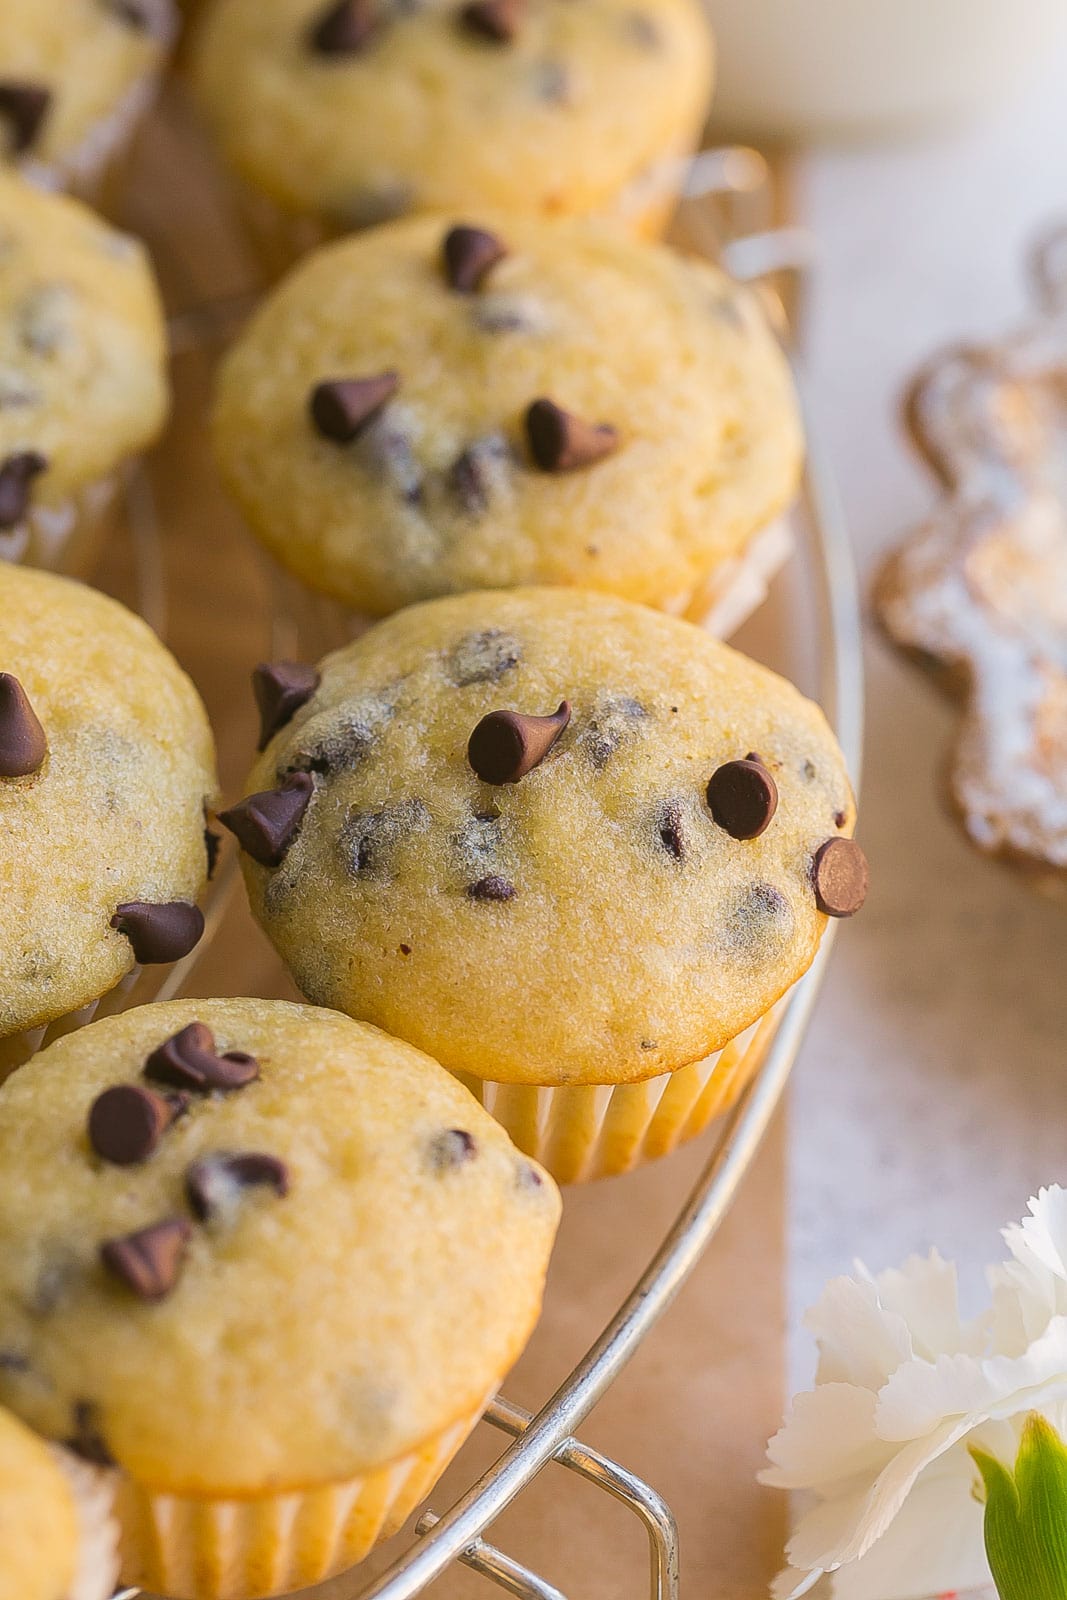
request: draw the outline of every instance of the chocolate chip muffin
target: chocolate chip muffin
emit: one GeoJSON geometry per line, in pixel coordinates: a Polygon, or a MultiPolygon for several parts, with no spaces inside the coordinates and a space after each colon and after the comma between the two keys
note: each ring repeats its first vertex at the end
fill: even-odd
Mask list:
{"type": "Polygon", "coordinates": [[[5,1600],[107,1600],[114,1590],[117,1573],[114,1527],[108,1515],[110,1494],[98,1476],[67,1451],[49,1446],[9,1413],[0,1408],[0,1595],[5,1600]]]}
{"type": "Polygon", "coordinates": [[[221,367],[215,415],[216,452],[224,475],[258,537],[302,581],[373,617],[445,592],[547,583],[603,590],[703,620],[796,491],[803,452],[797,405],[787,363],[753,296],[706,263],[582,222],[512,218],[484,227],[433,218],[409,219],[329,246],[298,269],[260,311],[221,367]]]}
{"type": "Polygon", "coordinates": [[[0,10],[0,157],[46,187],[67,189],[98,202],[112,193],[117,165],[151,99],[176,26],[172,0],[17,0],[5,0],[0,10]]]}
{"type": "Polygon", "coordinates": [[[635,231],[660,232],[681,185],[685,163],[707,115],[713,57],[705,18],[697,0],[485,0],[219,0],[208,9],[194,52],[193,72],[200,103],[224,155],[246,187],[251,216],[270,266],[279,266],[328,236],[415,211],[489,208],[545,216],[576,214],[606,216],[635,231]]]}
{"type": "Polygon", "coordinates": [[[160,433],[168,409],[164,316],[146,253],[137,241],[110,228],[80,202],[39,192],[14,176],[0,174],[0,558],[82,572],[89,567],[126,465],[160,433]]]}
{"type": "Polygon", "coordinates": [[[62,1039],[7,1081],[0,1101],[0,1397],[40,1431],[97,1462],[117,1465],[124,1581],[190,1600],[244,1600],[305,1585],[346,1567],[406,1518],[474,1424],[536,1324],[560,1196],[457,1082],[418,1050],[332,1012],[252,999],[180,1002],[139,1008],[62,1039]]]}
{"type": "Polygon", "coordinates": [[[38,1042],[32,1030],[88,1007],[117,986],[137,963],[168,963],[190,952],[204,928],[195,902],[208,874],[204,809],[215,793],[214,752],[207,716],[192,684],[145,624],[111,599],[67,579],[0,563],[0,896],[0,1062],[38,1042]]]}
{"type": "Polygon", "coordinates": [[[250,795],[221,818],[240,840],[251,906],[309,1000],[367,1019],[427,1050],[476,1089],[522,1145],[565,1179],[618,1170],[699,1130],[737,1076],[762,1021],[812,962],[828,916],[849,916],[863,902],[867,866],[851,835],[855,808],[840,753],[820,711],[787,683],[689,624],[629,603],[577,591],[532,589],[443,599],[398,613],[312,671],[284,664],[257,673],[265,746],[249,780],[250,795]]]}

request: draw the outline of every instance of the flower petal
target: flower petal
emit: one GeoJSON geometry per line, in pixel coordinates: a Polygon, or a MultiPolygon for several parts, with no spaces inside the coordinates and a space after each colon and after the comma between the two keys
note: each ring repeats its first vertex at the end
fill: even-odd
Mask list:
{"type": "Polygon", "coordinates": [[[913,1353],[907,1326],[901,1317],[882,1308],[874,1280],[843,1276],[829,1281],[817,1305],[805,1315],[804,1324],[815,1336],[820,1352],[816,1383],[837,1382],[852,1383],[870,1390],[878,1390],[897,1367],[913,1353]]]}
{"type": "Polygon", "coordinates": [[[933,1250],[927,1257],[911,1256],[901,1269],[891,1269],[878,1274],[875,1280],[880,1302],[884,1309],[901,1317],[909,1330],[913,1355],[930,1359],[941,1353],[969,1352],[977,1355],[983,1352],[985,1333],[983,1322],[963,1324],[960,1316],[956,1267],[933,1250]]]}
{"type": "Polygon", "coordinates": [[[829,1383],[795,1397],[791,1411],[783,1426],[768,1444],[768,1455],[772,1466],[760,1473],[760,1482],[784,1489],[814,1488],[825,1492],[862,1474],[869,1483],[895,1454],[895,1447],[878,1439],[875,1427],[876,1397],[870,1390],[847,1384],[829,1383]]]}

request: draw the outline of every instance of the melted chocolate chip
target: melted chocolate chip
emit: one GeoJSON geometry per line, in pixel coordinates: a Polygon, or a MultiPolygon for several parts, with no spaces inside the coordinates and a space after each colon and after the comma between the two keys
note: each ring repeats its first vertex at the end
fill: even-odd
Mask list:
{"type": "Polygon", "coordinates": [[[597,770],[602,770],[623,743],[648,716],[646,709],[632,697],[621,695],[603,695],[595,704],[593,714],[579,735],[576,745],[597,770]]]}
{"type": "Polygon", "coordinates": [[[495,786],[517,782],[542,762],[570,722],[572,708],[565,699],[554,714],[546,716],[529,715],[507,710],[494,711],[483,718],[473,731],[468,746],[468,762],[478,777],[495,786]]]}
{"type": "Polygon", "coordinates": [[[221,836],[209,827],[205,826],[203,832],[205,851],[207,863],[207,876],[209,881],[213,879],[217,867],[222,841],[221,836]]]}
{"type": "Polygon", "coordinates": [[[316,53],[329,56],[338,55],[344,56],[362,53],[372,36],[377,22],[369,0],[339,0],[318,17],[308,32],[308,43],[316,53]]]}
{"type": "Polygon", "coordinates": [[[473,900],[487,902],[508,902],[516,896],[516,889],[510,881],[500,875],[492,874],[470,884],[466,891],[467,897],[473,900]]]}
{"type": "Polygon", "coordinates": [[[114,1468],[117,1464],[106,1443],[100,1428],[99,1409],[95,1403],[85,1400],[78,1400],[73,1407],[73,1425],[71,1435],[63,1441],[66,1448],[85,1461],[104,1468],[114,1468]]]}
{"type": "Polygon", "coordinates": [[[491,629],[463,636],[454,647],[448,660],[447,671],[450,681],[459,688],[477,683],[494,682],[518,664],[522,657],[521,647],[514,637],[498,629],[491,629]]]}
{"type": "Polygon", "coordinates": [[[480,287],[491,269],[508,255],[508,248],[499,237],[485,230],[465,225],[457,225],[450,229],[443,242],[443,255],[446,278],[451,288],[462,293],[472,293],[480,287]]]}
{"type": "Polygon", "coordinates": [[[680,861],[684,859],[686,851],[681,804],[676,800],[670,800],[663,803],[658,814],[656,825],[658,841],[664,850],[676,860],[680,861]]]}
{"type": "Polygon", "coordinates": [[[145,1162],[158,1146],[166,1129],[188,1108],[188,1097],[182,1094],[163,1096],[137,1084],[120,1084],[104,1090],[94,1101],[90,1109],[88,1127],[90,1144],[98,1156],[117,1165],[131,1165],[145,1162]]]}
{"type": "Polygon", "coordinates": [[[450,494],[465,514],[472,518],[482,516],[488,511],[493,500],[505,482],[511,459],[507,441],[500,435],[490,435],[471,444],[454,461],[447,475],[447,487],[450,494]]]}
{"type": "Polygon", "coordinates": [[[47,756],[47,740],[40,722],[19,680],[7,673],[0,673],[0,778],[15,778],[31,776],[40,770],[47,756]]]}
{"type": "Polygon", "coordinates": [[[614,452],[619,447],[619,434],[612,425],[605,423],[590,423],[566,411],[547,398],[539,398],[530,405],[525,415],[525,429],[530,453],[537,467],[546,472],[564,473],[590,466],[614,452]]]}
{"type": "Polygon", "coordinates": [[[719,767],[707,785],[707,802],[715,822],[735,839],[744,840],[755,838],[764,832],[775,814],[778,802],[778,792],[773,777],[754,752],[743,760],[734,760],[719,767]]]}
{"type": "Polygon", "coordinates": [[[314,792],[314,780],[309,773],[298,771],[291,774],[277,789],[253,794],[219,815],[218,819],[236,838],[246,853],[263,866],[273,869],[281,864],[298,833],[314,792]]]}
{"type": "Polygon", "coordinates": [[[834,812],[833,820],[836,827],[841,828],[845,826],[847,821],[847,811],[840,809],[834,812]]]}
{"type": "Polygon", "coordinates": [[[387,371],[374,375],[326,380],[317,384],[312,391],[309,401],[309,409],[314,426],[322,436],[339,443],[349,443],[359,435],[397,392],[400,380],[397,371],[387,371]]]}
{"type": "Polygon", "coordinates": [[[194,949],[204,932],[204,917],[198,906],[182,901],[159,904],[131,902],[118,905],[109,925],[128,939],[136,961],[142,965],[165,964],[181,959],[194,949]]]}
{"type": "Polygon", "coordinates": [[[453,1170],[466,1164],[477,1156],[477,1145],[473,1136],[468,1131],[460,1129],[448,1129],[437,1135],[431,1143],[430,1156],[432,1164],[437,1171],[442,1172],[453,1170]]]}
{"type": "Polygon", "coordinates": [[[382,880],[391,874],[393,853],[402,840],[414,833],[424,832],[431,824],[430,812],[420,798],[415,798],[394,802],[374,812],[351,811],[347,817],[340,832],[338,844],[347,869],[352,875],[382,880]]]}
{"type": "Polygon", "coordinates": [[[191,1210],[199,1220],[206,1221],[225,1213],[232,1206],[240,1191],[252,1187],[270,1187],[280,1199],[289,1194],[290,1180],[287,1165],[275,1155],[259,1152],[216,1152],[193,1163],[187,1170],[185,1181],[186,1194],[191,1210]]]}
{"type": "Polygon", "coordinates": [[[105,1269],[142,1300],[152,1302],[165,1298],[176,1286],[192,1231],[191,1225],[184,1217],[171,1216],[132,1233],[105,1241],[100,1247],[100,1257],[105,1269]]]}
{"type": "Polygon", "coordinates": [[[243,1052],[233,1051],[219,1056],[213,1033],[204,1023],[192,1022],[165,1041],[148,1056],[143,1071],[147,1079],[183,1090],[202,1092],[233,1090],[244,1087],[259,1077],[259,1067],[255,1058],[243,1052]]]}
{"type": "Polygon", "coordinates": [[[13,80],[2,80],[0,84],[0,117],[8,126],[8,151],[15,156],[23,155],[34,143],[49,109],[52,99],[51,90],[42,84],[13,80]]]}
{"type": "Polygon", "coordinates": [[[746,965],[764,964],[793,937],[795,923],[792,911],[786,898],[774,885],[758,881],[741,894],[726,911],[721,927],[722,948],[735,960],[746,965]]]}
{"type": "Polygon", "coordinates": [[[315,668],[303,663],[283,661],[257,665],[252,674],[253,691],[261,722],[258,750],[262,751],[276,732],[289,723],[293,717],[314,695],[320,684],[320,675],[315,668]]]}
{"type": "Polygon", "coordinates": [[[869,876],[868,864],[862,848],[854,840],[837,837],[826,840],[816,851],[812,865],[812,878],[817,906],[826,915],[837,918],[851,917],[862,907],[868,890],[869,876]]]}
{"type": "Polygon", "coordinates": [[[9,455],[0,466],[0,529],[9,529],[17,525],[25,515],[29,507],[31,486],[34,479],[47,469],[47,458],[39,452],[30,450],[9,455]]]}
{"type": "Polygon", "coordinates": [[[507,44],[513,42],[520,30],[525,14],[525,0],[471,0],[459,11],[459,20],[466,30],[494,44],[507,44]]]}

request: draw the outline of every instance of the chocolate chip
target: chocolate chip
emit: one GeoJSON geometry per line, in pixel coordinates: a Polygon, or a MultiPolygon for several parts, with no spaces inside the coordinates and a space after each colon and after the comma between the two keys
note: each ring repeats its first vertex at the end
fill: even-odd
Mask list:
{"type": "Polygon", "coordinates": [[[648,716],[646,709],[630,696],[608,694],[599,697],[594,706],[593,714],[578,737],[577,746],[596,770],[602,770],[623,743],[648,716]]]}
{"type": "Polygon", "coordinates": [[[261,720],[258,748],[261,752],[275,733],[288,724],[299,709],[313,697],[321,681],[320,675],[314,667],[299,662],[281,661],[274,663],[257,665],[252,674],[253,692],[261,720]]]}
{"type": "Polygon", "coordinates": [[[546,716],[529,715],[507,710],[495,711],[482,718],[472,733],[468,746],[468,760],[476,775],[484,781],[497,786],[517,782],[542,762],[571,720],[571,706],[565,699],[554,714],[546,716]]]}
{"type": "Polygon", "coordinates": [[[726,909],[722,920],[720,936],[723,951],[736,961],[751,966],[765,964],[794,937],[795,920],[787,899],[773,884],[757,882],[739,894],[726,909]]]}
{"type": "Polygon", "coordinates": [[[194,1091],[232,1090],[244,1087],[259,1077],[259,1067],[255,1058],[243,1052],[233,1051],[219,1056],[212,1030],[200,1022],[192,1022],[166,1040],[148,1056],[143,1070],[146,1078],[152,1081],[194,1091]]]}
{"type": "Polygon", "coordinates": [[[246,853],[263,866],[273,868],[280,865],[296,837],[314,791],[314,780],[309,773],[297,771],[291,774],[277,789],[253,794],[219,815],[218,820],[235,836],[246,853]]]}
{"type": "Polygon", "coordinates": [[[26,152],[33,144],[51,104],[52,93],[45,85],[13,80],[2,80],[0,84],[0,119],[7,123],[9,129],[8,148],[11,155],[18,156],[26,152]]]}
{"type": "Polygon", "coordinates": [[[7,457],[0,466],[0,529],[9,529],[17,525],[25,515],[29,505],[31,484],[35,478],[47,468],[47,458],[39,452],[30,450],[16,453],[7,457]]]}
{"type": "Polygon", "coordinates": [[[499,237],[485,230],[465,225],[457,225],[450,229],[443,242],[443,255],[446,278],[451,288],[462,293],[471,293],[480,288],[489,271],[509,254],[507,247],[499,237]]]}
{"type": "Polygon", "coordinates": [[[853,916],[862,906],[868,890],[869,876],[868,864],[862,848],[854,840],[839,837],[826,840],[815,853],[812,865],[812,878],[817,906],[826,915],[838,918],[853,916]]]}
{"type": "Polygon", "coordinates": [[[774,815],[778,804],[778,792],[773,777],[756,755],[750,755],[746,759],[727,762],[716,770],[707,786],[707,801],[715,822],[735,839],[746,840],[757,837],[766,829],[774,815]]]}
{"type": "Polygon", "coordinates": [[[315,52],[325,55],[349,55],[362,53],[373,34],[376,22],[374,11],[368,0],[339,0],[318,17],[308,32],[308,43],[315,52]]]}
{"type": "Polygon", "coordinates": [[[47,741],[43,729],[19,680],[9,673],[0,673],[0,778],[14,778],[30,776],[38,772],[44,763],[47,753],[47,741]]]}
{"type": "Polygon", "coordinates": [[[557,473],[573,471],[593,464],[614,452],[619,446],[618,431],[607,423],[591,424],[566,411],[547,398],[539,398],[530,405],[525,415],[525,427],[529,449],[535,463],[543,471],[557,473]]]}
{"type": "Polygon", "coordinates": [[[519,663],[522,657],[521,647],[515,638],[499,629],[489,629],[465,636],[457,642],[450,655],[447,668],[449,678],[457,687],[465,687],[473,684],[496,681],[519,663]]]}
{"type": "Polygon", "coordinates": [[[676,800],[665,801],[658,814],[656,823],[658,840],[663,849],[676,860],[684,859],[686,849],[683,831],[681,804],[676,800]]]}
{"type": "Polygon", "coordinates": [[[207,877],[209,881],[213,878],[217,867],[222,841],[221,836],[209,827],[205,826],[203,833],[207,866],[207,877]]]}
{"type": "Polygon", "coordinates": [[[318,383],[312,391],[308,407],[314,426],[322,436],[341,443],[349,443],[359,434],[397,392],[400,380],[397,371],[386,371],[375,375],[327,380],[318,383]]]}
{"type": "Polygon", "coordinates": [[[466,890],[467,897],[473,900],[487,902],[508,902],[516,896],[516,889],[510,881],[501,876],[493,874],[471,883],[466,890]]]}
{"type": "Polygon", "coordinates": [[[496,496],[506,483],[511,457],[507,442],[502,435],[490,435],[469,445],[455,460],[448,472],[447,485],[449,492],[466,515],[473,517],[483,516],[496,496]]]}
{"type": "Polygon", "coordinates": [[[109,925],[128,939],[137,962],[143,965],[164,964],[179,960],[191,952],[198,943],[204,932],[204,917],[199,908],[190,902],[177,901],[166,903],[131,902],[118,905],[109,925]]]}
{"type": "Polygon", "coordinates": [[[431,1161],[435,1169],[440,1172],[451,1170],[464,1165],[475,1158],[477,1154],[477,1145],[473,1136],[468,1131],[459,1129],[448,1129],[435,1137],[430,1148],[431,1161]]]}
{"type": "Polygon", "coordinates": [[[117,1465],[100,1431],[99,1408],[95,1403],[85,1400],[78,1400],[73,1405],[73,1432],[64,1442],[65,1447],[83,1460],[100,1467],[112,1468],[117,1465]]]}
{"type": "Polygon", "coordinates": [[[525,0],[471,0],[460,9],[459,18],[462,25],[467,31],[493,43],[502,44],[511,43],[517,36],[525,15],[525,0]]]}
{"type": "Polygon", "coordinates": [[[430,812],[420,798],[414,798],[393,802],[374,812],[350,811],[341,829],[338,844],[348,870],[352,875],[380,879],[388,877],[391,870],[393,852],[400,842],[413,833],[427,831],[431,821],[430,812]]]}
{"type": "Polygon", "coordinates": [[[216,1152],[193,1163],[186,1172],[185,1189],[190,1208],[199,1220],[204,1221],[219,1215],[231,1207],[239,1191],[252,1187],[264,1186],[272,1188],[279,1198],[287,1196],[290,1187],[289,1171],[285,1163],[274,1155],[258,1152],[216,1152]]]}
{"type": "Polygon", "coordinates": [[[120,1084],[104,1090],[94,1101],[90,1109],[88,1127],[90,1144],[97,1155],[116,1165],[131,1165],[143,1162],[154,1152],[167,1128],[188,1106],[188,1097],[177,1094],[168,1098],[137,1084],[120,1084]]]}
{"type": "Polygon", "coordinates": [[[840,809],[834,812],[833,820],[836,827],[841,828],[845,826],[847,821],[847,811],[840,809]]]}
{"type": "Polygon", "coordinates": [[[105,1268],[143,1301],[157,1301],[167,1296],[176,1285],[192,1231],[190,1223],[183,1217],[171,1216],[129,1234],[105,1241],[100,1247],[100,1258],[105,1268]]]}
{"type": "Polygon", "coordinates": [[[517,1170],[516,1176],[518,1188],[530,1191],[536,1191],[542,1189],[544,1180],[539,1170],[528,1162],[521,1162],[517,1170]]]}

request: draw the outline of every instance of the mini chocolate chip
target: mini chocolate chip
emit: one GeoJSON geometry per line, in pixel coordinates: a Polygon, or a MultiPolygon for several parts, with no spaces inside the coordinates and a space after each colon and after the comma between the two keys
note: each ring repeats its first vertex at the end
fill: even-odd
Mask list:
{"type": "Polygon", "coordinates": [[[298,833],[314,791],[314,780],[309,773],[297,771],[291,774],[277,789],[253,794],[219,815],[218,820],[233,833],[246,853],[263,866],[273,869],[281,864],[298,833]]]}
{"type": "Polygon", "coordinates": [[[505,484],[511,457],[507,442],[501,435],[490,435],[469,445],[454,461],[447,475],[447,489],[466,515],[476,517],[483,515],[489,508],[494,496],[505,484]]]}
{"type": "Polygon", "coordinates": [[[815,853],[812,865],[812,878],[817,906],[825,914],[836,918],[851,917],[862,907],[868,890],[869,876],[868,864],[862,848],[852,839],[836,837],[825,841],[815,853]]]}
{"type": "Polygon", "coordinates": [[[471,293],[480,288],[489,271],[509,254],[507,247],[499,237],[485,230],[465,225],[457,225],[448,230],[443,243],[443,255],[446,278],[451,288],[462,293],[471,293]]]}
{"type": "Polygon", "coordinates": [[[146,1079],[176,1087],[201,1092],[241,1089],[259,1077],[259,1062],[245,1052],[233,1051],[219,1056],[212,1030],[200,1022],[192,1022],[166,1040],[149,1055],[143,1068],[146,1079]]]}
{"type": "Polygon", "coordinates": [[[44,763],[47,753],[47,740],[40,722],[19,680],[9,673],[0,673],[0,778],[14,778],[30,776],[38,772],[44,763]]]}
{"type": "Polygon", "coordinates": [[[348,55],[361,53],[373,34],[376,22],[374,11],[368,0],[339,0],[339,3],[330,5],[313,24],[308,33],[308,43],[315,52],[325,55],[348,55]]]}
{"type": "Polygon", "coordinates": [[[317,669],[304,663],[282,661],[274,663],[262,663],[255,668],[252,675],[253,692],[261,720],[258,748],[261,752],[276,732],[289,723],[298,710],[310,700],[318,689],[321,679],[317,669]]]}
{"type": "Polygon", "coordinates": [[[143,965],[165,964],[180,960],[194,949],[204,932],[204,916],[196,905],[182,901],[157,904],[138,902],[120,903],[111,919],[110,926],[128,939],[137,962],[143,965]]]}
{"type": "Polygon", "coordinates": [[[707,786],[707,801],[715,822],[735,839],[746,840],[757,837],[767,828],[775,813],[778,802],[777,787],[771,774],[758,758],[750,756],[746,759],[727,762],[716,770],[707,786]]]}
{"type": "Polygon", "coordinates": [[[288,1167],[282,1160],[271,1154],[259,1152],[215,1152],[194,1162],[186,1171],[185,1188],[190,1208],[199,1220],[205,1221],[224,1212],[236,1191],[251,1187],[264,1186],[271,1187],[280,1199],[289,1193],[290,1180],[288,1167]]]}
{"type": "Polygon", "coordinates": [[[47,468],[47,458],[39,452],[31,450],[16,453],[7,457],[0,466],[0,529],[9,529],[17,525],[25,515],[29,505],[31,484],[35,478],[47,468]]]}
{"type": "Polygon", "coordinates": [[[680,803],[676,800],[669,800],[662,805],[657,818],[657,832],[659,843],[675,860],[681,860],[685,857],[686,849],[682,823],[682,815],[680,803]]]}
{"type": "Polygon", "coordinates": [[[419,797],[391,802],[375,812],[351,810],[344,820],[338,839],[338,846],[350,874],[382,880],[390,875],[393,853],[400,842],[411,834],[425,832],[431,824],[430,811],[419,797]]]}
{"type": "Polygon", "coordinates": [[[642,1039],[640,1042],[640,1049],[643,1051],[651,1051],[658,1048],[658,1041],[650,1039],[642,1039]]]}
{"type": "Polygon", "coordinates": [[[522,1162],[517,1169],[517,1183],[519,1188],[533,1191],[540,1190],[543,1186],[543,1177],[537,1168],[526,1162],[522,1162]]]}
{"type": "Polygon", "coordinates": [[[485,877],[469,885],[466,891],[467,897],[476,901],[495,902],[506,902],[514,898],[517,890],[510,881],[498,875],[494,874],[485,877]]]}
{"type": "Polygon", "coordinates": [[[442,1172],[462,1166],[475,1158],[477,1154],[477,1145],[473,1136],[468,1131],[460,1129],[448,1129],[436,1136],[431,1144],[430,1151],[431,1161],[435,1169],[442,1172]]]}
{"type": "Polygon", "coordinates": [[[73,1430],[71,1436],[63,1441],[65,1447],[83,1460],[100,1467],[112,1468],[117,1465],[100,1431],[99,1408],[95,1403],[85,1400],[78,1400],[73,1405],[73,1430]]]}
{"type": "Polygon", "coordinates": [[[460,9],[459,20],[464,28],[484,39],[497,44],[511,43],[517,36],[525,15],[525,0],[471,0],[460,9]]]}
{"type": "Polygon", "coordinates": [[[801,769],[801,774],[807,783],[814,780],[816,776],[816,768],[814,764],[810,759],[806,759],[803,763],[801,769]]]}
{"type": "Polygon", "coordinates": [[[209,827],[205,826],[203,833],[207,866],[207,876],[209,881],[213,878],[217,867],[222,841],[221,836],[209,827]]]}
{"type": "Polygon", "coordinates": [[[402,956],[407,957],[412,954],[412,947],[405,943],[401,943],[398,947],[398,951],[402,956]]]}
{"type": "Polygon", "coordinates": [[[537,467],[546,472],[563,473],[590,466],[615,451],[619,444],[619,435],[615,427],[605,423],[592,424],[566,411],[547,398],[540,398],[531,403],[525,415],[525,429],[530,452],[537,467]]]}
{"type": "Polygon", "coordinates": [[[94,1100],[89,1112],[88,1133],[91,1146],[97,1155],[116,1165],[131,1165],[143,1162],[154,1152],[166,1130],[188,1106],[188,1098],[183,1095],[165,1097],[137,1084],[119,1084],[105,1090],[94,1100]]]}
{"type": "Polygon", "coordinates": [[[40,84],[14,80],[2,80],[0,84],[0,119],[7,123],[9,130],[8,146],[10,154],[17,156],[26,152],[33,144],[51,104],[52,94],[48,87],[40,84]]]}
{"type": "Polygon", "coordinates": [[[597,770],[602,770],[619,748],[648,716],[646,709],[631,696],[607,694],[598,697],[593,709],[593,713],[578,737],[577,744],[582,753],[597,770]]]}
{"type": "Polygon", "coordinates": [[[359,377],[324,380],[313,388],[309,401],[309,409],[314,426],[321,435],[338,443],[348,443],[355,439],[397,392],[400,382],[398,372],[386,371],[378,374],[359,377]]]}
{"type": "Polygon", "coordinates": [[[528,715],[508,710],[495,711],[482,718],[472,733],[468,746],[468,762],[478,777],[495,786],[517,782],[543,761],[569,723],[571,716],[571,705],[564,699],[555,713],[545,716],[528,715]]]}
{"type": "Polygon", "coordinates": [[[844,827],[847,821],[847,812],[844,810],[835,810],[833,820],[836,827],[840,828],[844,827]]]}
{"type": "Polygon", "coordinates": [[[497,680],[518,664],[522,657],[521,647],[515,638],[499,629],[491,629],[467,635],[459,640],[449,656],[447,670],[452,683],[460,687],[497,680]]]}
{"type": "Polygon", "coordinates": [[[129,1234],[104,1241],[100,1247],[100,1258],[105,1268],[144,1301],[157,1301],[169,1294],[177,1283],[186,1249],[192,1234],[192,1227],[185,1217],[171,1216],[129,1234]]]}

